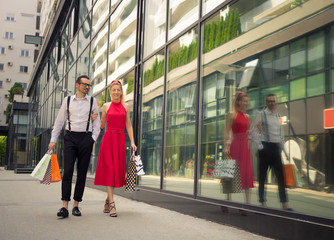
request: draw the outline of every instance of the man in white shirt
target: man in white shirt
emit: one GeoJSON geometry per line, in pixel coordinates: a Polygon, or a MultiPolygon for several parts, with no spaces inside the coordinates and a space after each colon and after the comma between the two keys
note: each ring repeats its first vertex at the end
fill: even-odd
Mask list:
{"type": "Polygon", "coordinates": [[[264,206],[266,206],[266,202],[264,186],[267,175],[267,171],[270,166],[273,169],[278,183],[280,201],[284,210],[293,210],[288,205],[287,195],[286,193],[284,177],[282,164],[281,153],[282,149],[288,159],[288,155],[284,147],[284,136],[280,121],[280,117],[276,111],[277,105],[277,100],[275,94],[270,94],[266,96],[266,109],[258,113],[253,123],[253,138],[257,146],[259,154],[259,175],[258,179],[259,183],[259,202],[264,206]]]}
{"type": "Polygon", "coordinates": [[[62,195],[63,207],[58,211],[57,216],[64,218],[68,217],[68,203],[70,200],[71,194],[72,180],[75,163],[77,159],[77,177],[74,194],[74,202],[72,211],[72,215],[77,216],[81,216],[81,213],[78,207],[80,201],[81,203],[85,185],[87,172],[90,160],[93,145],[97,138],[100,132],[100,118],[98,114],[97,102],[95,98],[87,95],[91,87],[89,77],[85,75],[77,77],[76,84],[76,94],[65,98],[64,99],[55,122],[48,148],[50,150],[54,149],[59,135],[64,125],[66,119],[67,119],[67,123],[65,127],[66,131],[64,138],[64,169],[62,181],[62,195]],[[92,120],[92,113],[96,114],[92,120]]]}

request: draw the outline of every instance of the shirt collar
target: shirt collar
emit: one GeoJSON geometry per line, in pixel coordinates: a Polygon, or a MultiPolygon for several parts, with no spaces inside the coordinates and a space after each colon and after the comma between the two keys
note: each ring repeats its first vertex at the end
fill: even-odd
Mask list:
{"type": "Polygon", "coordinates": [[[90,95],[85,94],[87,95],[83,98],[77,98],[76,95],[77,94],[73,95],[72,94],[72,99],[75,100],[80,100],[81,99],[88,100],[89,96],[90,95]]]}
{"type": "Polygon", "coordinates": [[[267,114],[276,115],[276,111],[273,112],[271,111],[266,107],[265,110],[267,114]]]}

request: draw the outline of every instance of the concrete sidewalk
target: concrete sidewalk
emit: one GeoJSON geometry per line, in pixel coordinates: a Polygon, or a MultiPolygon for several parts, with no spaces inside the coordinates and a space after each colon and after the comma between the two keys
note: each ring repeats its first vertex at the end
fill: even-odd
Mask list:
{"type": "Polygon", "coordinates": [[[58,219],[55,214],[61,206],[60,195],[61,183],[55,183],[48,185],[42,185],[28,174],[16,174],[12,171],[0,170],[0,214],[1,218],[0,223],[1,229],[0,240],[11,240],[18,239],[22,240],[69,239],[95,240],[102,239],[130,240],[135,239],[155,240],[180,239],[184,240],[205,239],[244,239],[268,239],[239,229],[196,218],[158,207],[116,196],[115,200],[118,214],[118,218],[112,218],[102,212],[104,201],[106,194],[102,191],[90,188],[86,188],[83,201],[80,206],[82,213],[82,217],[75,217],[71,215],[66,219],[58,219]]]}

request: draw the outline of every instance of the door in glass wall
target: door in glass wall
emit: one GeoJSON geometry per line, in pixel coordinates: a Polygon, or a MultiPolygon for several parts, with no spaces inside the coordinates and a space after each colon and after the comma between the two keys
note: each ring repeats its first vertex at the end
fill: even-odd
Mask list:
{"type": "Polygon", "coordinates": [[[165,56],[163,52],[162,52],[147,60],[144,65],[142,97],[141,136],[141,155],[143,160],[144,168],[146,175],[142,176],[141,177],[140,185],[147,186],[156,188],[160,188],[162,154],[163,150],[162,146],[163,120],[163,107],[164,85],[165,56]]]}
{"type": "Polygon", "coordinates": [[[195,146],[196,116],[197,62],[198,40],[198,33],[197,29],[192,29],[173,43],[168,48],[168,64],[167,83],[166,87],[167,91],[166,112],[165,144],[164,175],[164,189],[172,191],[193,194],[195,161],[195,146]]]}

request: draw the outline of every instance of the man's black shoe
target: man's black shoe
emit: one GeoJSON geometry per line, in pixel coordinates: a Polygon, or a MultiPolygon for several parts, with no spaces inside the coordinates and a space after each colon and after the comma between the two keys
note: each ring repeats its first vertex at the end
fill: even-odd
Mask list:
{"type": "Polygon", "coordinates": [[[81,213],[78,207],[74,207],[72,210],[72,215],[77,216],[81,216],[81,213]]]}
{"type": "Polygon", "coordinates": [[[57,213],[57,216],[63,218],[67,218],[69,214],[68,210],[66,208],[62,207],[57,213]]]}

